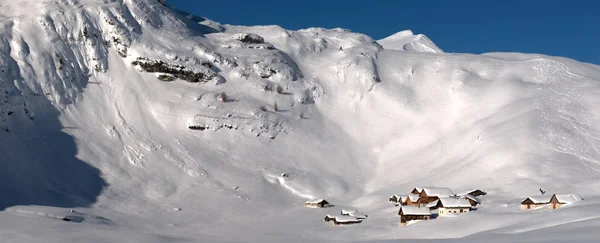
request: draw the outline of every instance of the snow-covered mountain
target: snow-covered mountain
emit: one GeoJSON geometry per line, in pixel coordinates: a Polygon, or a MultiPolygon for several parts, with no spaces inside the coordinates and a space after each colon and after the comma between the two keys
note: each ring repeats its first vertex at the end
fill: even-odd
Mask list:
{"type": "Polygon", "coordinates": [[[379,41],[344,29],[311,28],[292,32],[277,26],[228,26],[166,6],[155,0],[0,0],[0,210],[0,239],[7,242],[183,242],[384,241],[396,239],[432,239],[464,237],[477,241],[513,242],[517,240],[592,241],[599,225],[600,151],[600,98],[600,67],[564,58],[515,53],[447,54],[426,37],[406,30],[379,41]],[[397,208],[387,202],[388,195],[409,192],[415,185],[449,186],[458,191],[481,187],[489,193],[480,209],[457,218],[445,218],[400,228],[397,208]],[[558,210],[519,211],[522,198],[538,194],[539,187],[551,193],[580,193],[586,201],[558,210]],[[358,208],[370,216],[362,224],[336,228],[322,221],[325,214],[346,207],[358,208]],[[302,208],[303,201],[323,197],[337,206],[327,210],[302,208]],[[80,224],[56,220],[68,215],[80,224]]]}

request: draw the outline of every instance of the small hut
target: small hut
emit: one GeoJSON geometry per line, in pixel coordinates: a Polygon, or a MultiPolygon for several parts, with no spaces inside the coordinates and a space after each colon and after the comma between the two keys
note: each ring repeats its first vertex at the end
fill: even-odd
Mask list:
{"type": "Polygon", "coordinates": [[[430,208],[425,207],[409,206],[402,206],[399,211],[398,215],[400,215],[400,221],[403,226],[407,225],[408,221],[417,220],[429,220],[431,217],[431,213],[429,209],[430,208]]]}
{"type": "Polygon", "coordinates": [[[363,220],[353,216],[335,216],[333,219],[334,226],[335,225],[344,225],[361,223],[362,221],[363,220]]]}
{"type": "Polygon", "coordinates": [[[562,205],[566,205],[570,204],[575,203],[582,200],[580,196],[575,194],[554,194],[551,198],[549,202],[550,205],[552,209],[559,209],[562,205]]]}
{"type": "Polygon", "coordinates": [[[521,202],[521,209],[534,209],[542,207],[550,203],[551,196],[539,196],[537,197],[529,197],[525,199],[521,202]]]}
{"type": "Polygon", "coordinates": [[[312,200],[306,201],[304,205],[305,207],[320,208],[327,208],[331,205],[326,200],[322,199],[315,199],[317,200],[312,200]]]}

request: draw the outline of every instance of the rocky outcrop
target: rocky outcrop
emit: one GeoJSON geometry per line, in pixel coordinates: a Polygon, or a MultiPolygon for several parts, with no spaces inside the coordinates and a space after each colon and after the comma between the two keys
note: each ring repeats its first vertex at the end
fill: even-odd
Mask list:
{"type": "Polygon", "coordinates": [[[218,79],[218,75],[211,70],[203,66],[201,69],[193,69],[180,65],[167,63],[163,61],[159,60],[153,60],[146,58],[140,57],[133,61],[132,65],[140,67],[144,71],[151,73],[163,73],[157,77],[158,79],[164,81],[174,81],[176,78],[184,80],[188,82],[197,83],[205,83],[213,80],[218,79]]]}

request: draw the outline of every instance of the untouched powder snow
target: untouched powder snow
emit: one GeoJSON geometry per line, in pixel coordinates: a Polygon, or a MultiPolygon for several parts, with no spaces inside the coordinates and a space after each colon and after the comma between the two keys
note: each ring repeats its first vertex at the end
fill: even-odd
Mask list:
{"type": "Polygon", "coordinates": [[[0,211],[0,242],[388,242],[396,239],[503,242],[595,242],[600,221],[600,160],[600,108],[600,67],[564,58],[518,53],[446,54],[426,37],[406,31],[380,41],[343,29],[314,28],[292,31],[276,26],[228,26],[166,6],[155,0],[62,0],[50,1],[0,0],[0,211]],[[399,209],[387,200],[393,193],[408,193],[419,184],[451,188],[459,192],[476,187],[488,192],[476,210],[457,217],[428,220],[400,228],[399,209]],[[541,187],[550,195],[560,192],[580,195],[585,199],[560,209],[519,210],[521,200],[538,194],[541,187]],[[342,208],[355,208],[368,214],[368,220],[346,227],[335,227],[323,220],[324,214],[339,215],[342,208]],[[328,208],[304,208],[305,200],[324,197],[332,206],[328,208]]]}
{"type": "Polygon", "coordinates": [[[443,53],[443,51],[428,38],[424,35],[420,34],[416,35],[415,36],[411,30],[405,30],[385,38],[377,41],[380,44],[386,49],[391,50],[396,50],[416,52],[439,53],[443,53]]]}

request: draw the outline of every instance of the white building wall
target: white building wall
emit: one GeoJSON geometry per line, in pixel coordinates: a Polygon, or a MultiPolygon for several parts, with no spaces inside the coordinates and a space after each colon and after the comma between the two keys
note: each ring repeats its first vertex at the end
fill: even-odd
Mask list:
{"type": "Polygon", "coordinates": [[[456,214],[469,212],[470,210],[470,208],[445,208],[441,207],[439,208],[438,209],[438,215],[442,216],[445,215],[452,213],[456,214]]]}

